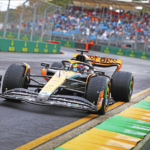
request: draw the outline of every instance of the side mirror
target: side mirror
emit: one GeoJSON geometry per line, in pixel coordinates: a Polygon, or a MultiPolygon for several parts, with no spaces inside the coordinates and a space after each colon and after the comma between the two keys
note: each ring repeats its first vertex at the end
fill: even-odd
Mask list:
{"type": "Polygon", "coordinates": [[[100,71],[96,71],[96,74],[99,75],[105,75],[105,72],[100,71]]]}
{"type": "Polygon", "coordinates": [[[1,88],[2,76],[0,74],[0,88],[1,88]]]}
{"type": "Polygon", "coordinates": [[[50,65],[46,63],[45,63],[41,63],[41,66],[45,66],[47,69],[50,65]]]}

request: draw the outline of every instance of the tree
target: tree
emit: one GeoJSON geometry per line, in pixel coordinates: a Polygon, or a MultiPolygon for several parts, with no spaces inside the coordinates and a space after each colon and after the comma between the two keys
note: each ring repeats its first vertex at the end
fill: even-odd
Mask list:
{"type": "Polygon", "coordinates": [[[30,0],[29,3],[30,8],[33,9],[35,8],[33,7],[39,3],[41,2],[38,0],[30,0]]]}
{"type": "Polygon", "coordinates": [[[52,1],[49,0],[48,2],[62,7],[64,10],[67,5],[68,4],[72,4],[72,0],[50,0],[52,1]]]}
{"type": "Polygon", "coordinates": [[[4,17],[4,12],[0,11],[0,23],[3,23],[5,18],[4,17]]]}

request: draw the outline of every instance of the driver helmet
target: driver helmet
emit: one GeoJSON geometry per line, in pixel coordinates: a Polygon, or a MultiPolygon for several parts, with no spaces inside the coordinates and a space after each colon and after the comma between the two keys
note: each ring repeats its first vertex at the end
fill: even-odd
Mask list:
{"type": "Polygon", "coordinates": [[[85,70],[83,65],[81,64],[73,64],[71,67],[71,69],[72,71],[80,73],[84,71],[85,70]]]}

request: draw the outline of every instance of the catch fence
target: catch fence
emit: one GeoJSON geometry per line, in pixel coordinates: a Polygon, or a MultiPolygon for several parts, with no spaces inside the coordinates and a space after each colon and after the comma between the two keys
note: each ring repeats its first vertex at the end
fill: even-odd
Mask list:
{"type": "Polygon", "coordinates": [[[64,12],[61,11],[61,7],[53,4],[41,1],[40,0],[31,7],[28,6],[29,0],[26,0],[23,5],[14,9],[9,9],[10,5],[8,3],[8,7],[5,11],[0,11],[1,15],[0,20],[0,36],[6,38],[12,38],[20,40],[37,41],[41,42],[44,41],[54,39],[77,42],[82,43],[89,43],[93,40],[96,45],[102,45],[119,47],[123,48],[124,46],[129,49],[136,50],[144,51],[148,51],[150,38],[150,27],[145,28],[146,30],[144,34],[139,34],[138,29],[140,28],[140,24],[135,23],[141,15],[137,12],[133,12],[132,16],[137,15],[131,19],[132,23],[130,24],[121,22],[121,18],[122,16],[121,12],[114,14],[115,11],[113,11],[115,8],[106,11],[103,7],[99,8],[94,8],[96,13],[91,15],[84,7],[82,10],[83,16],[90,16],[90,19],[85,19],[87,18],[81,16],[80,19],[75,18],[73,14],[70,15],[69,5],[64,12]],[[113,23],[111,22],[112,18],[113,17],[119,20],[113,23]],[[100,23],[97,18],[101,18],[102,20],[100,23]],[[106,22],[105,18],[111,20],[106,22]],[[92,21],[94,24],[93,26],[92,21]]]}

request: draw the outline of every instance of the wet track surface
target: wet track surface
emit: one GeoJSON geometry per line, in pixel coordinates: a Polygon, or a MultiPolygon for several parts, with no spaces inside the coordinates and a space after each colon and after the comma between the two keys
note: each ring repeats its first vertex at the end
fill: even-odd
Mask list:
{"type": "MultiPolygon", "coordinates": [[[[42,106],[34,105],[23,102],[19,103],[20,102],[12,102],[0,99],[0,150],[11,150],[31,141],[48,133],[58,129],[79,119],[88,115],[87,111],[82,111],[71,109],[59,107],[51,106],[42,106]]],[[[14,63],[18,63],[27,62],[31,67],[31,74],[40,74],[42,67],[40,66],[41,62],[53,63],[54,62],[68,59],[72,58],[74,53],[75,53],[75,49],[66,48],[62,47],[61,50],[67,54],[33,54],[11,53],[0,53],[0,74],[3,75],[10,64],[14,63]]],[[[113,55],[101,53],[92,51],[88,54],[104,57],[120,59],[124,62],[121,71],[127,71],[132,72],[135,78],[134,90],[134,94],[135,94],[147,88],[149,88],[150,84],[150,61],[139,59],[113,55]]],[[[106,71],[109,76],[113,72],[114,68],[101,69],[106,71]]],[[[39,79],[39,81],[44,82],[44,79],[39,79]]]]}

